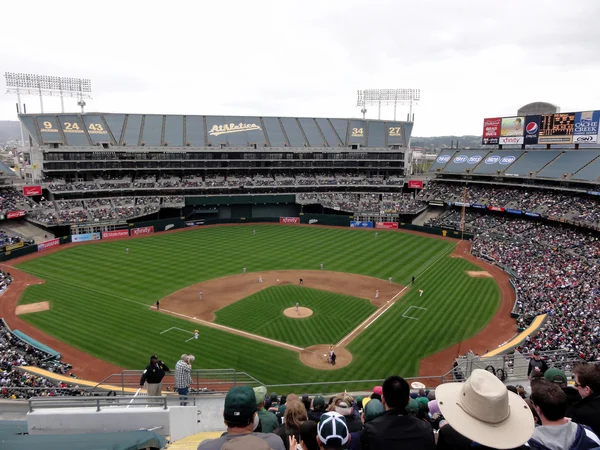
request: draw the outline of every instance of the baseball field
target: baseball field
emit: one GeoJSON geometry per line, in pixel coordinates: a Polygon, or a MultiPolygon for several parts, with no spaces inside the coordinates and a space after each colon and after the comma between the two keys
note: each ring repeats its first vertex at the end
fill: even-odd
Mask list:
{"type": "MultiPolygon", "coordinates": [[[[494,279],[472,273],[483,270],[465,259],[451,256],[457,242],[394,231],[377,233],[371,230],[270,225],[210,227],[133,239],[79,245],[16,264],[17,268],[46,282],[27,287],[19,300],[19,305],[43,304],[47,306],[19,317],[48,334],[91,355],[126,369],[142,369],[153,352],[172,365],[183,352],[196,355],[195,368],[232,368],[246,372],[267,384],[383,378],[391,374],[417,376],[421,359],[477,334],[492,318],[500,305],[500,291],[494,279]],[[334,344],[341,363],[334,367],[327,364],[323,351],[334,344]],[[296,303],[311,314],[294,316],[296,303]],[[197,328],[198,340],[192,335],[197,328]]],[[[436,376],[449,368],[440,367],[436,376]]]]}

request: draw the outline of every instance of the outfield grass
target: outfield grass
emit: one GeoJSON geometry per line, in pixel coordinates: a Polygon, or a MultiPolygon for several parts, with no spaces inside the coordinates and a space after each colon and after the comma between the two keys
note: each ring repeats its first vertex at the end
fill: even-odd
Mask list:
{"type": "MultiPolygon", "coordinates": [[[[88,353],[126,368],[143,368],[150,354],[156,353],[167,362],[175,362],[181,353],[194,353],[197,357],[195,368],[235,368],[249,373],[265,383],[300,382],[379,378],[395,373],[410,376],[416,375],[420,358],[475,334],[491,319],[499,304],[499,290],[492,278],[469,278],[463,271],[477,269],[465,260],[442,257],[452,250],[454,243],[398,232],[380,232],[378,237],[366,230],[316,228],[270,225],[206,228],[139,239],[80,245],[17,265],[20,269],[47,280],[43,285],[29,286],[19,303],[30,303],[49,299],[51,310],[20,316],[46,332],[88,353]],[[406,294],[375,323],[349,345],[354,359],[349,366],[337,371],[318,371],[304,366],[295,353],[218,330],[200,327],[200,340],[183,343],[190,335],[175,331],[160,335],[161,331],[174,327],[193,329],[199,327],[189,322],[149,310],[148,306],[170,293],[192,284],[218,277],[239,273],[244,266],[251,272],[293,269],[318,269],[321,262],[327,270],[356,273],[386,279],[391,275],[399,284],[408,284],[412,275],[417,275],[438,260],[418,281],[416,287],[424,289],[425,295],[419,299],[415,288],[406,294]],[[429,308],[419,321],[401,318],[406,308],[414,303],[429,308]],[[125,247],[129,247],[131,253],[125,256],[125,247]]],[[[274,338],[284,337],[278,330],[274,338]]]]}
{"type": "Polygon", "coordinates": [[[336,344],[377,309],[368,300],[314,289],[290,285],[270,287],[217,311],[215,322],[297,346],[304,347],[320,344],[336,344]],[[313,311],[313,316],[301,319],[297,319],[284,316],[283,311],[297,302],[313,311]]]}

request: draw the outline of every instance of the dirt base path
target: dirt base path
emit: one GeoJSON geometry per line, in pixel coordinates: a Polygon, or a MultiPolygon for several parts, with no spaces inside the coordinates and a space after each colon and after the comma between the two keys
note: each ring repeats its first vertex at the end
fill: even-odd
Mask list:
{"type": "Polygon", "coordinates": [[[12,330],[17,329],[61,354],[63,360],[73,366],[71,371],[78,377],[92,381],[100,381],[114,373],[119,373],[124,369],[96,358],[61,341],[41,331],[23,320],[16,315],[17,302],[28,285],[42,284],[44,281],[5,264],[0,264],[0,269],[11,274],[14,281],[0,298],[0,315],[12,330]]]}
{"type": "Polygon", "coordinates": [[[383,305],[402,289],[402,285],[371,277],[349,273],[315,270],[282,270],[241,274],[213,279],[187,287],[175,292],[160,300],[160,309],[210,322],[214,321],[216,311],[264,289],[268,287],[294,284],[300,286],[368,299],[374,305],[378,307],[383,305]],[[375,298],[376,290],[379,290],[379,299],[375,298]],[[299,285],[299,279],[303,279],[303,285],[299,285]],[[202,299],[199,298],[202,291],[202,299]],[[258,281],[260,276],[262,282],[258,281]]]}
{"type": "Polygon", "coordinates": [[[17,306],[15,311],[16,315],[19,315],[45,311],[50,309],[50,303],[47,301],[42,301],[42,302],[20,305],[17,306]]]}
{"type": "MultiPolygon", "coordinates": [[[[470,241],[462,241],[456,247],[452,256],[465,259],[489,273],[496,281],[501,292],[500,306],[491,321],[476,335],[449,347],[421,360],[419,372],[419,376],[427,376],[445,373],[450,370],[456,357],[463,355],[470,350],[477,354],[483,354],[512,338],[517,332],[516,322],[510,315],[516,299],[514,291],[509,282],[510,276],[498,267],[487,263],[471,255],[470,251],[471,245],[470,241]]],[[[428,386],[439,384],[439,379],[432,379],[428,386]]]]}

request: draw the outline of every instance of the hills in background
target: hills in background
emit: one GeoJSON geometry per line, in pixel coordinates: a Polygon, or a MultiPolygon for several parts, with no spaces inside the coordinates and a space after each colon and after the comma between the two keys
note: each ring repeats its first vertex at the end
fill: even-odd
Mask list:
{"type": "MultiPolygon", "coordinates": [[[[481,136],[436,136],[434,137],[413,137],[411,141],[412,147],[421,147],[428,150],[437,150],[451,147],[453,142],[455,147],[457,142],[460,148],[481,148],[481,136]]],[[[20,139],[20,129],[18,121],[0,121],[0,145],[4,144],[9,141],[20,139]]]]}

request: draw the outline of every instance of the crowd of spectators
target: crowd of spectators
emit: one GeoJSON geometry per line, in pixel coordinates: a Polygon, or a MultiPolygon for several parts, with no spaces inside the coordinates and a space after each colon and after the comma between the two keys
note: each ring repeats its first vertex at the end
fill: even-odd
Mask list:
{"type": "MultiPolygon", "coordinates": [[[[528,347],[543,350],[563,350],[573,352],[587,360],[600,360],[600,316],[596,313],[600,305],[600,240],[598,235],[586,230],[564,225],[553,225],[517,217],[473,212],[467,212],[465,216],[465,229],[475,233],[472,246],[474,254],[509,269],[515,276],[514,281],[518,296],[515,312],[519,315],[518,322],[521,327],[525,327],[538,315],[547,313],[549,317],[541,331],[527,341],[528,347]]],[[[431,224],[460,229],[461,214],[459,210],[451,210],[438,217],[431,224]]]]}
{"type": "Polygon", "coordinates": [[[296,195],[297,202],[303,204],[319,203],[325,207],[332,209],[350,212],[360,212],[378,214],[382,211],[386,211],[390,213],[413,214],[426,207],[421,201],[414,200],[410,194],[366,193],[341,193],[327,192],[325,193],[300,193],[296,195]]]}
{"type": "Polygon", "coordinates": [[[240,386],[231,388],[225,397],[223,417],[227,430],[219,438],[202,441],[197,450],[213,450],[229,448],[287,450],[397,450],[465,450],[474,448],[487,449],[588,450],[600,447],[600,364],[580,364],[574,370],[576,382],[575,387],[568,387],[565,373],[555,368],[537,372],[528,391],[522,386],[504,385],[493,373],[476,368],[464,382],[444,383],[431,392],[418,382],[411,385],[400,376],[390,376],[364,396],[342,393],[329,397],[290,394],[284,397],[267,391],[265,386],[254,387],[240,386]]]}
{"type": "Polygon", "coordinates": [[[547,189],[537,189],[521,187],[504,187],[495,185],[479,184],[469,184],[466,189],[464,184],[433,181],[426,186],[428,187],[420,192],[416,198],[423,201],[440,200],[448,202],[465,202],[532,212],[558,219],[564,219],[578,222],[584,225],[600,226],[600,196],[579,194],[547,189]]]}
{"type": "Polygon", "coordinates": [[[9,212],[23,209],[26,210],[33,208],[36,202],[25,196],[19,191],[12,187],[5,187],[0,189],[0,214],[4,215],[9,212]]]}
{"type": "Polygon", "coordinates": [[[17,244],[20,242],[24,242],[22,238],[9,233],[3,230],[0,230],[0,247],[4,247],[8,245],[12,245],[17,244]]]}
{"type": "Polygon", "coordinates": [[[78,389],[78,387],[70,388],[64,383],[55,382],[47,378],[25,372],[17,368],[23,366],[36,366],[57,374],[68,375],[71,366],[65,363],[51,359],[50,355],[27,344],[12,334],[0,318],[0,398],[23,399],[35,396],[51,396],[84,395],[85,391],[78,389]]]}

